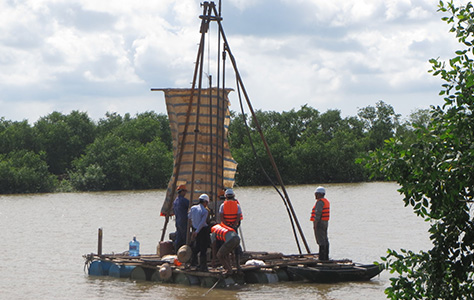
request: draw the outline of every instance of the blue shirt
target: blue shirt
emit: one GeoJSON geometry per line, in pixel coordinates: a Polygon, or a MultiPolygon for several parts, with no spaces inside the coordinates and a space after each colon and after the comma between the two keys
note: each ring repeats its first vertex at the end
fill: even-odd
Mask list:
{"type": "Polygon", "coordinates": [[[208,210],[201,203],[196,205],[192,206],[188,214],[188,218],[190,219],[192,223],[192,227],[196,230],[197,234],[203,227],[207,226],[206,219],[207,221],[208,214],[208,210]]]}
{"type": "Polygon", "coordinates": [[[174,201],[173,204],[173,208],[174,214],[176,218],[176,223],[184,227],[188,226],[187,225],[187,221],[188,215],[187,217],[189,205],[189,200],[183,196],[179,195],[174,201]]]}

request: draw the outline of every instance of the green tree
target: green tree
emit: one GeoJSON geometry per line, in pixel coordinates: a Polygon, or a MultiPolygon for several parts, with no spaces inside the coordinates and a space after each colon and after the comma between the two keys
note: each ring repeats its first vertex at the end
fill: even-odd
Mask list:
{"type": "Polygon", "coordinates": [[[397,138],[404,141],[405,144],[409,144],[414,143],[418,140],[415,132],[418,128],[422,128],[427,129],[431,121],[431,113],[429,109],[418,109],[412,112],[411,112],[406,121],[398,127],[396,135],[397,138]]]}
{"type": "Polygon", "coordinates": [[[56,184],[55,176],[51,175],[48,171],[48,166],[44,160],[45,154],[43,153],[37,154],[33,152],[25,150],[11,151],[7,154],[0,154],[0,194],[25,193],[31,193],[52,192],[56,184]]]}
{"type": "Polygon", "coordinates": [[[131,119],[130,114],[126,113],[124,117],[123,117],[119,114],[115,112],[112,113],[108,112],[105,114],[105,118],[103,118],[98,121],[97,132],[97,136],[101,137],[105,137],[108,134],[115,131],[118,128],[123,125],[123,123],[130,120],[131,119]]]}
{"type": "Polygon", "coordinates": [[[367,140],[367,150],[374,150],[383,146],[385,140],[393,138],[399,125],[400,114],[396,114],[392,106],[387,104],[382,101],[377,102],[375,107],[368,106],[359,110],[358,116],[364,124],[366,132],[368,133],[367,140]]]}
{"type": "Polygon", "coordinates": [[[160,188],[166,187],[167,182],[171,174],[172,164],[172,154],[160,139],[156,138],[152,141],[144,145],[135,140],[127,141],[113,134],[110,134],[102,138],[97,138],[87,149],[85,154],[73,162],[74,167],[74,171],[70,172],[71,183],[77,190],[126,190],[160,188]]]}
{"type": "Polygon", "coordinates": [[[300,183],[331,182],[350,182],[364,180],[365,173],[361,167],[355,164],[355,159],[358,158],[364,149],[363,144],[364,139],[363,126],[361,121],[354,117],[342,118],[339,110],[328,110],[312,120],[311,125],[300,140],[295,149],[297,160],[300,164],[298,166],[300,171],[298,181],[300,183]]]}
{"type": "Polygon", "coordinates": [[[340,130],[343,125],[344,127],[344,122],[340,114],[340,110],[328,110],[320,116],[319,120],[320,126],[320,131],[317,135],[321,142],[326,142],[331,141],[335,137],[336,133],[340,130]]]}
{"type": "Polygon", "coordinates": [[[123,117],[115,113],[107,113],[105,119],[101,119],[98,124],[98,135],[103,137],[111,133],[122,138],[126,141],[137,141],[143,144],[149,143],[158,137],[168,148],[168,150],[171,150],[172,144],[171,137],[171,133],[167,116],[162,114],[156,114],[154,111],[138,114],[133,119],[128,113],[123,117]]]}
{"type": "Polygon", "coordinates": [[[244,121],[244,118],[242,114],[237,114],[231,110],[229,129],[228,137],[229,139],[229,144],[231,151],[243,147],[248,141],[247,132],[244,121]]]}
{"type": "Polygon", "coordinates": [[[391,139],[382,150],[374,153],[368,163],[373,172],[381,172],[400,184],[405,204],[413,207],[415,213],[431,223],[429,231],[433,249],[416,253],[405,250],[398,251],[389,250],[385,259],[389,270],[399,276],[391,279],[391,286],[385,291],[390,299],[474,299],[474,223],[470,208],[473,201],[474,174],[472,170],[474,165],[474,70],[473,66],[474,36],[474,9],[471,3],[457,7],[451,2],[447,3],[439,1],[439,10],[449,15],[442,19],[452,26],[451,30],[456,36],[463,48],[446,64],[436,59],[430,60],[433,74],[442,78],[445,82],[440,93],[444,98],[445,103],[443,107],[431,107],[431,122],[428,127],[419,126],[416,130],[417,142],[409,145],[398,139],[391,139]]]}
{"type": "Polygon", "coordinates": [[[8,121],[3,118],[0,118],[0,153],[8,153],[12,151],[21,150],[28,150],[36,152],[38,151],[37,143],[37,139],[35,133],[33,129],[26,120],[20,122],[16,122],[8,121]]]}
{"type": "MultiPolygon", "coordinates": [[[[247,144],[233,152],[234,158],[238,163],[238,172],[236,176],[236,181],[241,185],[269,185],[270,183],[265,173],[268,175],[273,183],[277,183],[278,181],[274,172],[266,150],[257,133],[252,133],[252,137],[256,153],[254,153],[250,145],[247,144]]],[[[296,162],[296,157],[293,152],[289,142],[286,136],[276,130],[270,130],[265,133],[266,139],[275,162],[278,167],[280,175],[285,183],[295,183],[295,173],[299,171],[295,168],[296,162]]]]}
{"type": "MultiPolygon", "coordinates": [[[[257,111],[256,115],[262,128],[266,132],[277,131],[287,138],[291,147],[295,146],[298,141],[305,138],[308,134],[312,134],[316,131],[320,130],[319,121],[319,112],[311,107],[304,105],[297,112],[293,109],[288,112],[284,112],[280,113],[271,111],[267,112],[257,111]]],[[[249,143],[247,130],[245,127],[245,123],[242,114],[235,115],[235,113],[231,113],[231,122],[229,130],[231,149],[238,148],[242,145],[249,143]]],[[[255,133],[256,127],[253,118],[249,118],[248,123],[250,131],[255,133]]]]}
{"type": "MultiPolygon", "coordinates": [[[[329,110],[321,115],[317,110],[304,105],[300,110],[280,113],[258,111],[256,114],[284,182],[291,183],[337,182],[358,181],[366,178],[365,172],[361,166],[355,164],[355,160],[364,150],[364,142],[363,122],[354,117],[342,118],[339,110],[329,110]]],[[[259,166],[262,165],[264,169],[275,182],[274,174],[266,152],[255,127],[255,123],[252,117],[248,123],[250,134],[257,154],[254,154],[242,116],[240,115],[233,119],[230,128],[231,151],[239,164],[236,182],[241,185],[265,185],[270,183],[259,166]]]]}
{"type": "Polygon", "coordinates": [[[85,154],[73,162],[74,170],[70,175],[74,187],[80,190],[85,188],[87,190],[89,186],[103,187],[104,190],[119,190],[124,189],[122,185],[125,181],[128,187],[127,178],[122,170],[120,161],[124,159],[123,157],[130,153],[130,149],[138,146],[139,142],[127,142],[111,133],[103,138],[97,138],[93,143],[88,146],[85,154]],[[93,174],[98,175],[93,178],[93,174]],[[96,171],[91,170],[96,168],[96,171]],[[87,183],[87,185],[82,184],[87,183]]]}
{"type": "Polygon", "coordinates": [[[293,150],[295,154],[298,159],[297,168],[299,172],[297,175],[297,182],[303,184],[319,182],[328,182],[325,180],[326,174],[324,170],[326,161],[329,157],[325,151],[325,144],[320,142],[315,138],[308,138],[307,140],[297,143],[293,150]]]}
{"type": "Polygon", "coordinates": [[[99,191],[103,190],[106,184],[106,174],[104,174],[103,169],[100,165],[93,163],[92,164],[80,166],[78,171],[69,173],[69,181],[73,189],[83,191],[99,191]]]}
{"type": "MultiPolygon", "coordinates": [[[[257,111],[256,116],[264,134],[282,178],[285,183],[297,183],[297,179],[301,173],[297,165],[299,164],[298,159],[292,148],[304,134],[312,120],[320,114],[317,111],[304,105],[299,111],[292,110],[289,112],[278,113],[273,111],[267,112],[257,111]]],[[[271,178],[272,182],[277,182],[275,174],[267,153],[260,136],[257,130],[255,121],[252,117],[247,121],[248,129],[241,114],[232,119],[229,130],[230,138],[230,147],[235,160],[239,163],[235,181],[240,185],[268,185],[270,183],[265,173],[271,178]],[[250,132],[251,142],[249,137],[250,132]]]]}
{"type": "Polygon", "coordinates": [[[64,115],[58,112],[54,112],[47,116],[39,119],[34,126],[38,136],[38,140],[40,144],[40,149],[46,152],[46,159],[51,173],[58,175],[66,174],[68,169],[70,169],[72,161],[84,153],[85,149],[95,138],[95,125],[86,113],[77,111],[73,111],[68,115],[64,115]]]}
{"type": "Polygon", "coordinates": [[[431,121],[431,114],[429,109],[418,109],[409,114],[409,123],[408,127],[413,129],[418,128],[427,128],[429,125],[431,121]]]}

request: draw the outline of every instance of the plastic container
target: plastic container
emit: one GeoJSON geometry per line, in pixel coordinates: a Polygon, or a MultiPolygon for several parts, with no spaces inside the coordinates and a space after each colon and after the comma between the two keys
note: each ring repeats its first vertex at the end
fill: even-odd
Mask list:
{"type": "Polygon", "coordinates": [[[163,257],[166,255],[170,255],[175,254],[174,246],[172,241],[160,241],[159,244],[159,251],[158,255],[161,257],[163,257]]]}
{"type": "Polygon", "coordinates": [[[139,252],[140,243],[137,241],[135,235],[132,240],[132,241],[129,242],[129,255],[132,256],[138,256],[140,255],[139,252]]]}

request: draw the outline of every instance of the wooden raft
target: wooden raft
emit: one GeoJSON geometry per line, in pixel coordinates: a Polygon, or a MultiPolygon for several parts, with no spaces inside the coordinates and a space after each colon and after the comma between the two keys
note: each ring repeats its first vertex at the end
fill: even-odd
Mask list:
{"type": "Polygon", "coordinates": [[[208,288],[213,286],[220,287],[226,287],[251,283],[270,283],[293,280],[286,272],[287,266],[303,266],[341,268],[355,265],[351,260],[343,260],[319,261],[317,254],[294,255],[285,255],[281,253],[263,252],[244,252],[239,273],[235,266],[232,275],[225,275],[222,267],[210,267],[208,272],[198,271],[195,267],[191,267],[187,264],[181,264],[175,260],[175,256],[142,255],[137,257],[120,254],[106,254],[100,255],[92,253],[84,256],[89,275],[96,276],[108,276],[141,280],[190,285],[200,285],[208,288]],[[170,264],[172,271],[172,277],[167,280],[161,280],[159,273],[160,267],[166,263],[170,264]],[[245,261],[255,260],[265,264],[257,265],[245,265],[245,261]]]}

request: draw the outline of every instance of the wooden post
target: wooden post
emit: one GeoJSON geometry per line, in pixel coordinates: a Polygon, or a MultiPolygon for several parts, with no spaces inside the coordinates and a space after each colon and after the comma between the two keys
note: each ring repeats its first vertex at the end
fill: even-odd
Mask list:
{"type": "Polygon", "coordinates": [[[101,256],[102,254],[102,244],[103,234],[103,230],[104,229],[100,228],[98,230],[98,248],[97,252],[98,256],[101,256]]]}

